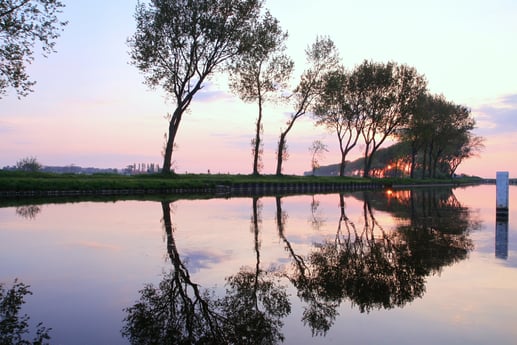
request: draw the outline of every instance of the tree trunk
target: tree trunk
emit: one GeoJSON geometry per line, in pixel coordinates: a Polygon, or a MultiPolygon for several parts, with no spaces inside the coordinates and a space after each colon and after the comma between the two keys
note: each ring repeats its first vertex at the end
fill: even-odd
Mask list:
{"type": "Polygon", "coordinates": [[[369,172],[371,163],[369,162],[369,158],[368,154],[370,150],[369,150],[371,142],[367,142],[365,147],[364,154],[364,162],[363,177],[369,177],[369,172]]]}
{"type": "Polygon", "coordinates": [[[276,175],[278,176],[282,175],[282,174],[283,152],[285,147],[285,138],[287,134],[288,130],[284,131],[286,132],[281,133],[279,142],[278,147],[277,158],[276,175]]]}
{"type": "Polygon", "coordinates": [[[341,177],[345,176],[346,158],[346,153],[343,153],[342,151],[340,167],[340,171],[339,176],[341,177]]]}
{"type": "Polygon", "coordinates": [[[421,178],[423,179],[425,178],[425,174],[427,167],[427,153],[428,147],[426,143],[422,157],[422,169],[421,178]]]}
{"type": "Polygon", "coordinates": [[[417,150],[414,144],[412,145],[411,146],[411,157],[410,174],[410,178],[412,179],[414,178],[414,174],[415,168],[416,158],[417,150]]]}
{"type": "Polygon", "coordinates": [[[162,169],[162,173],[166,174],[170,174],[171,172],[172,157],[174,145],[175,138],[179,128],[180,123],[182,116],[182,110],[178,107],[175,111],[169,123],[169,127],[167,141],[165,149],[163,165],[162,169]]]}
{"type": "Polygon", "coordinates": [[[254,150],[253,171],[253,175],[258,175],[259,173],[259,169],[258,164],[259,166],[260,150],[261,138],[260,134],[261,130],[262,110],[262,99],[259,95],[259,115],[256,124],[256,133],[254,145],[254,150]]]}

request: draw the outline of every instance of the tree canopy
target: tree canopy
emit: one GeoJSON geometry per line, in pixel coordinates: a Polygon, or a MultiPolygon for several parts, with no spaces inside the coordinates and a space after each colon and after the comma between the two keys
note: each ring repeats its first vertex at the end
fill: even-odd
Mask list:
{"type": "Polygon", "coordinates": [[[135,17],[137,24],[136,32],[129,40],[131,62],[144,73],[145,81],[151,88],[161,87],[176,105],[170,119],[164,156],[163,173],[171,173],[171,164],[175,138],[183,115],[193,99],[194,95],[202,88],[207,79],[220,68],[226,67],[232,59],[253,49],[252,37],[261,13],[262,0],[152,0],[149,4],[139,3],[136,9],[135,17]]]}
{"type": "Polygon", "coordinates": [[[7,93],[8,88],[13,88],[19,97],[28,96],[36,82],[31,79],[25,67],[34,61],[34,52],[37,47],[41,48],[44,57],[55,51],[55,43],[62,29],[67,23],[59,20],[58,16],[65,6],[60,0],[2,0],[0,4],[0,98],[7,93]]]}
{"type": "Polygon", "coordinates": [[[319,37],[305,50],[307,67],[302,74],[298,84],[289,98],[291,101],[294,111],[290,114],[290,118],[286,123],[286,128],[282,130],[279,139],[277,153],[277,160],[276,175],[282,175],[282,162],[288,158],[287,141],[286,137],[294,125],[296,121],[310,111],[318,97],[321,94],[323,85],[323,76],[330,71],[338,67],[340,60],[339,54],[337,48],[332,40],[327,37],[319,37]]]}
{"type": "Polygon", "coordinates": [[[250,36],[250,40],[254,48],[238,58],[230,70],[230,87],[244,102],[257,102],[258,108],[258,115],[255,128],[255,136],[252,140],[253,170],[254,175],[259,174],[262,168],[262,137],[263,127],[262,123],[264,104],[269,100],[274,100],[282,90],[286,88],[294,66],[293,62],[284,52],[287,33],[282,30],[277,19],[273,18],[270,13],[266,12],[263,21],[259,22],[250,36]]]}

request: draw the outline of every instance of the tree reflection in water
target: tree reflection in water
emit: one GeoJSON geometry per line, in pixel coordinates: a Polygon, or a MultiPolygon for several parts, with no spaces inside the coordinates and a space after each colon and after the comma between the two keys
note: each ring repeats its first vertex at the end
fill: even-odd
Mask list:
{"type": "Polygon", "coordinates": [[[126,309],[125,325],[121,332],[133,344],[275,344],[283,340],[283,335],[280,331],[283,325],[281,319],[290,313],[290,304],[284,287],[280,285],[273,272],[262,271],[260,267],[260,250],[259,235],[261,219],[258,199],[253,198],[252,230],[254,234],[254,245],[256,253],[256,265],[254,269],[242,268],[237,274],[226,278],[226,294],[222,297],[215,296],[213,292],[207,289],[202,290],[200,286],[193,282],[186,266],[181,259],[174,240],[170,203],[162,201],[163,221],[167,238],[167,250],[173,267],[169,273],[165,274],[158,287],[148,284],[140,293],[140,300],[134,305],[126,309]]]}
{"type": "MultiPolygon", "coordinates": [[[[445,266],[466,258],[473,245],[468,236],[469,231],[478,227],[479,223],[472,220],[468,209],[461,206],[451,190],[426,190],[422,189],[389,194],[389,198],[382,194],[367,192],[357,195],[363,200],[363,216],[360,229],[347,217],[344,194],[340,194],[340,214],[335,239],[314,245],[314,250],[304,258],[294,252],[284,234],[285,225],[277,220],[287,218],[276,216],[280,236],[284,241],[292,259],[292,264],[287,276],[298,290],[298,296],[307,304],[303,317],[303,322],[311,327],[313,334],[325,334],[331,327],[337,314],[336,308],[347,299],[362,312],[369,312],[374,309],[389,309],[402,306],[425,294],[426,276],[439,272],[445,266]],[[378,210],[384,210],[393,213],[397,220],[397,228],[392,231],[385,231],[376,218],[372,204],[378,210]]],[[[281,203],[277,198],[277,215],[282,214],[281,203]]]]}
{"type": "MultiPolygon", "coordinates": [[[[339,195],[340,213],[334,238],[313,245],[312,250],[304,255],[298,253],[286,235],[287,213],[283,210],[281,197],[276,197],[276,223],[278,235],[292,261],[281,271],[262,268],[260,235],[262,226],[261,203],[258,197],[252,198],[251,231],[253,235],[254,265],[242,268],[235,274],[226,278],[226,289],[223,296],[216,296],[213,289],[205,289],[193,281],[180,255],[174,239],[174,229],[171,218],[171,203],[162,201],[163,221],[167,238],[167,250],[172,266],[158,286],[148,285],[141,291],[140,301],[126,309],[125,325],[122,332],[133,344],[274,344],[284,340],[282,319],[290,313],[291,307],[285,288],[279,281],[280,274],[291,282],[304,306],[302,321],[311,328],[313,335],[325,335],[335,322],[340,304],[348,301],[361,312],[401,307],[424,295],[427,276],[438,273],[443,267],[466,258],[473,245],[468,233],[480,225],[473,220],[469,210],[460,204],[450,189],[444,190],[419,189],[399,192],[368,192],[351,194],[362,202],[360,221],[354,223],[347,214],[344,194],[339,195]],[[388,212],[394,216],[396,227],[386,230],[377,217],[379,211],[388,212]]],[[[311,208],[311,224],[323,224],[317,200],[313,198],[311,208]]]]}
{"type": "Polygon", "coordinates": [[[36,205],[23,205],[25,206],[20,206],[16,207],[16,214],[23,218],[31,220],[34,220],[36,217],[41,211],[41,207],[40,207],[36,205]]]}
{"type": "Polygon", "coordinates": [[[32,341],[25,339],[31,333],[29,321],[30,317],[26,314],[20,315],[21,308],[25,301],[25,295],[31,295],[30,286],[16,279],[10,288],[5,288],[4,283],[0,282],[0,345],[40,345],[49,344],[50,337],[49,333],[51,328],[45,328],[41,322],[36,325],[36,333],[32,341]]]}

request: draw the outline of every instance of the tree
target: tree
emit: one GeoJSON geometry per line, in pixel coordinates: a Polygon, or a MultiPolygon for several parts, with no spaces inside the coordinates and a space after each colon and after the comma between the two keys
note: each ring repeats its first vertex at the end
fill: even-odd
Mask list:
{"type": "Polygon", "coordinates": [[[453,142],[456,145],[451,146],[451,151],[447,153],[446,163],[448,162],[449,173],[451,178],[455,174],[456,170],[461,163],[466,159],[478,155],[480,151],[484,148],[484,138],[480,136],[476,136],[469,132],[455,138],[453,138],[453,142]]]}
{"type": "Polygon", "coordinates": [[[328,148],[327,147],[324,143],[319,140],[315,140],[309,148],[309,150],[312,154],[311,159],[311,167],[313,175],[315,174],[315,170],[320,167],[319,163],[319,160],[323,157],[324,153],[324,152],[328,152],[328,148]]]}
{"type": "Polygon", "coordinates": [[[149,4],[139,3],[136,9],[135,17],[137,25],[136,32],[128,41],[131,50],[130,55],[131,63],[144,73],[146,84],[153,88],[161,87],[175,104],[175,109],[170,118],[166,145],[164,154],[163,173],[170,173],[173,150],[176,136],[183,116],[197,92],[201,90],[206,80],[219,69],[227,66],[230,61],[239,55],[254,49],[253,42],[250,37],[257,26],[262,5],[262,0],[152,0],[149,4]]]}
{"type": "Polygon", "coordinates": [[[411,145],[411,177],[413,177],[416,167],[420,168],[422,178],[426,177],[452,176],[461,162],[479,153],[483,146],[483,138],[473,135],[472,131],[475,127],[475,121],[472,117],[469,109],[449,101],[442,95],[434,95],[426,93],[420,96],[415,110],[410,120],[399,133],[399,139],[411,145]]]}
{"type": "Polygon", "coordinates": [[[26,157],[16,162],[16,168],[19,170],[31,172],[36,172],[40,170],[42,166],[40,166],[42,165],[38,162],[36,157],[26,157]]]}
{"type": "Polygon", "coordinates": [[[26,65],[34,62],[34,51],[36,47],[40,47],[44,57],[55,51],[55,42],[63,28],[67,23],[58,19],[58,15],[65,6],[60,0],[8,0],[0,2],[0,97],[6,94],[9,87],[13,87],[19,97],[27,96],[36,82],[31,80],[26,70],[26,65]]]}
{"type": "Polygon", "coordinates": [[[263,21],[257,24],[250,36],[250,40],[254,49],[240,56],[231,68],[230,87],[244,102],[258,102],[258,115],[255,128],[255,136],[252,140],[253,168],[253,174],[258,175],[262,167],[262,159],[263,147],[261,135],[263,131],[262,119],[264,103],[275,98],[278,92],[286,88],[286,84],[291,75],[294,65],[293,61],[282,52],[286,49],[284,43],[287,37],[287,33],[283,32],[277,20],[271,16],[267,11],[263,21]]]}
{"type": "Polygon", "coordinates": [[[355,147],[357,143],[364,124],[364,117],[361,116],[362,101],[361,96],[363,92],[356,84],[357,82],[352,74],[347,73],[340,68],[325,75],[324,88],[315,107],[314,113],[317,125],[323,125],[330,130],[335,132],[338,138],[341,155],[340,163],[339,176],[344,176],[346,163],[346,158],[349,152],[355,147]]]}
{"type": "Polygon", "coordinates": [[[339,62],[339,55],[336,47],[333,41],[329,38],[317,38],[315,42],[305,50],[307,63],[310,67],[302,73],[299,83],[290,97],[293,101],[293,106],[294,110],[286,124],[287,127],[281,132],[278,144],[276,175],[282,175],[282,163],[288,158],[286,136],[293,127],[296,120],[305,115],[312,105],[321,91],[322,85],[322,76],[330,70],[336,68],[339,62]]]}
{"type": "Polygon", "coordinates": [[[455,104],[441,97],[440,102],[440,111],[436,114],[434,131],[432,137],[431,143],[428,150],[429,154],[429,176],[435,178],[439,172],[444,175],[451,176],[464,158],[470,156],[470,142],[471,132],[475,126],[475,121],[470,115],[470,110],[463,106],[455,104]]]}
{"type": "Polygon", "coordinates": [[[357,80],[357,87],[361,97],[359,103],[361,107],[361,116],[364,120],[364,125],[361,132],[365,143],[364,157],[365,161],[363,176],[368,177],[374,154],[381,146],[387,138],[394,135],[409,119],[415,108],[417,99],[426,90],[426,82],[423,76],[419,75],[414,68],[404,65],[398,65],[392,62],[384,64],[365,61],[352,72],[352,78],[357,80]]]}
{"type": "Polygon", "coordinates": [[[423,93],[417,100],[416,107],[411,117],[404,127],[396,131],[395,135],[400,141],[408,143],[410,148],[410,178],[414,178],[415,169],[417,164],[417,155],[425,145],[428,137],[432,136],[433,128],[432,120],[430,119],[428,109],[431,99],[431,95],[427,93],[423,93]]]}

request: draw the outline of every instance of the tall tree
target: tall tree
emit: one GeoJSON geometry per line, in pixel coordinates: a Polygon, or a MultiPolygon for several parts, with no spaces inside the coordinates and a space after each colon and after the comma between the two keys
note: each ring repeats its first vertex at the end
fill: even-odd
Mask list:
{"type": "Polygon", "coordinates": [[[286,124],[286,128],[281,132],[278,144],[276,175],[282,175],[282,164],[288,157],[286,136],[293,127],[296,120],[305,115],[310,108],[321,91],[322,85],[322,76],[329,71],[336,68],[339,63],[339,55],[336,47],[333,41],[329,38],[322,38],[318,37],[315,42],[306,49],[306,60],[309,67],[302,74],[299,83],[290,97],[293,101],[294,112],[292,112],[289,119],[286,124]]]}
{"type": "Polygon", "coordinates": [[[361,132],[365,143],[363,176],[368,177],[375,152],[380,148],[387,138],[391,136],[408,121],[416,106],[418,98],[426,90],[426,82],[423,76],[419,75],[414,68],[404,65],[398,65],[392,62],[384,64],[365,61],[353,71],[353,78],[357,78],[361,96],[361,115],[364,119],[364,125],[361,132]]]}
{"type": "Polygon", "coordinates": [[[471,116],[470,110],[463,106],[455,104],[447,99],[442,95],[434,95],[426,93],[420,96],[416,108],[407,124],[398,133],[398,138],[403,142],[408,143],[411,148],[411,167],[410,176],[414,178],[414,171],[420,168],[422,178],[427,177],[452,176],[462,161],[478,154],[483,147],[483,138],[471,133],[475,126],[475,121],[471,116]]]}
{"type": "Polygon", "coordinates": [[[288,34],[282,31],[278,21],[267,11],[262,21],[257,23],[250,36],[250,40],[254,49],[240,56],[231,68],[230,87],[244,102],[256,102],[258,106],[258,115],[255,126],[255,136],[252,140],[253,168],[253,174],[257,176],[262,168],[263,143],[261,135],[263,131],[263,110],[265,102],[276,98],[279,92],[286,88],[294,66],[293,61],[282,52],[286,49],[284,44],[288,34]]]}
{"type": "Polygon", "coordinates": [[[144,73],[146,83],[152,88],[161,87],[176,105],[170,118],[166,145],[164,154],[163,173],[170,173],[174,142],[184,113],[189,106],[195,94],[201,89],[208,78],[220,68],[227,67],[227,63],[236,57],[253,49],[253,42],[250,37],[257,26],[263,1],[259,0],[152,0],[147,4],[139,2],[136,9],[135,17],[137,25],[136,32],[128,41],[131,50],[130,54],[131,62],[144,73]]]}
{"type": "Polygon", "coordinates": [[[55,51],[55,43],[63,28],[67,23],[58,19],[64,5],[60,0],[1,0],[0,5],[0,97],[6,94],[9,87],[14,88],[19,97],[26,96],[30,93],[35,82],[31,80],[26,70],[26,66],[34,61],[34,49],[41,48],[44,57],[55,51]]]}
{"type": "Polygon", "coordinates": [[[434,101],[438,104],[434,107],[436,111],[432,113],[433,117],[434,129],[428,145],[428,169],[429,177],[438,177],[439,172],[444,175],[451,176],[454,172],[462,159],[456,162],[456,158],[463,156],[469,156],[471,133],[475,126],[475,120],[471,117],[470,110],[464,106],[455,104],[447,100],[442,96],[437,96],[434,101]]]}
{"type": "Polygon", "coordinates": [[[432,120],[429,115],[429,106],[433,96],[427,93],[423,93],[418,99],[413,113],[408,122],[404,126],[404,127],[395,132],[396,137],[401,141],[407,143],[410,149],[409,157],[410,170],[409,172],[410,178],[414,178],[415,171],[417,164],[417,157],[419,153],[425,146],[428,138],[432,136],[433,128],[432,120]]]}
{"type": "Polygon", "coordinates": [[[331,72],[325,76],[324,86],[314,110],[317,125],[324,125],[330,130],[335,132],[338,138],[341,156],[339,172],[339,176],[345,176],[346,158],[348,154],[356,145],[360,136],[361,131],[364,125],[364,117],[361,115],[362,89],[357,86],[357,81],[354,75],[346,72],[341,68],[331,72]]]}

